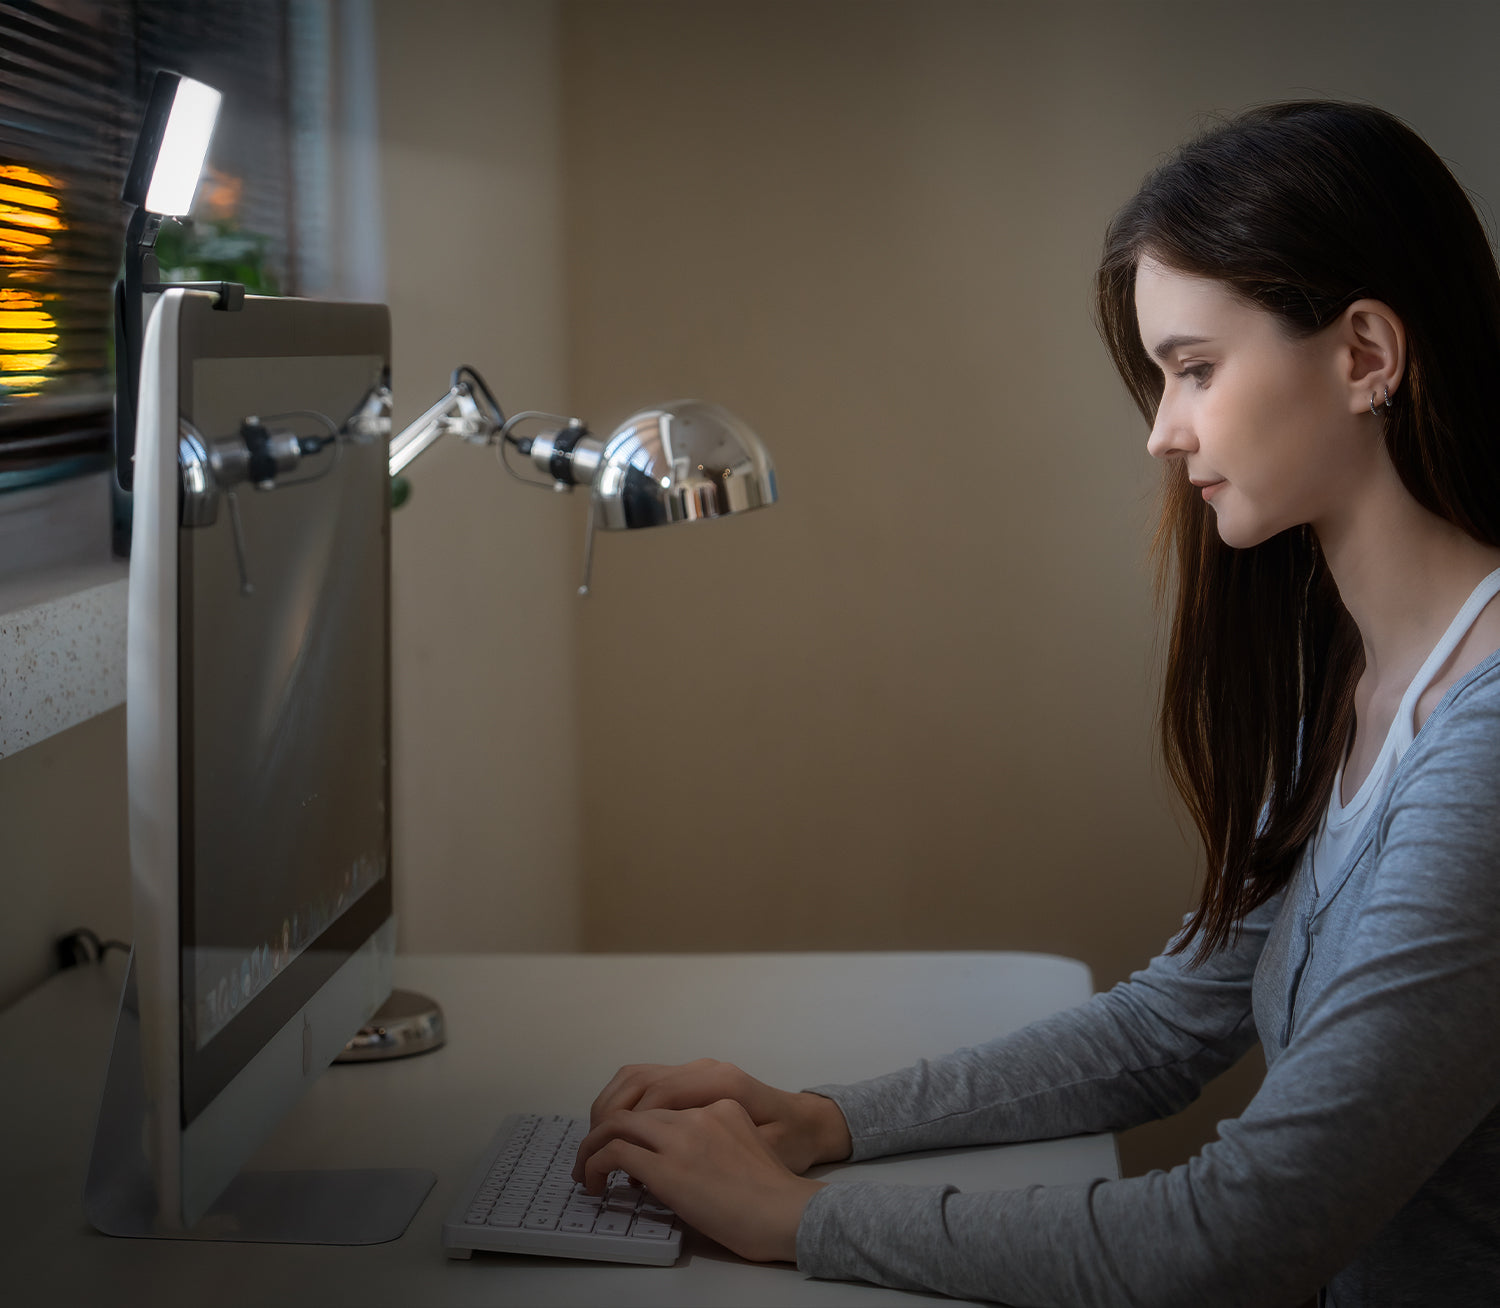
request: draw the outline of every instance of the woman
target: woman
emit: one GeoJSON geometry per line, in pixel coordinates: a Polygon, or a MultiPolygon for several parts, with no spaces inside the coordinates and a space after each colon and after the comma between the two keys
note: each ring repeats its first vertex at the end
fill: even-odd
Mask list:
{"type": "Polygon", "coordinates": [[[1312,1295],[1333,1306],[1500,1303],[1500,653],[1500,387],[1500,276],[1468,198],[1435,154],[1398,120],[1367,106],[1299,102],[1255,110],[1193,142],[1151,176],[1110,227],[1096,287],[1102,334],[1151,430],[1147,449],[1166,464],[1157,578],[1177,596],[1160,725],[1170,773],[1198,827],[1211,869],[1199,906],[1166,953],[1115,990],[1006,1038],[861,1084],[790,1094],[723,1064],[624,1068],[598,1098],[575,1175],[594,1187],[617,1166],[643,1181],[692,1224],[750,1259],[795,1259],[806,1272],[1031,1305],[1275,1305],[1312,1295]],[[818,1161],[1121,1129],[1180,1110],[1259,1037],[1269,1069],[1254,1102],[1188,1165],[1138,1178],[990,1194],[813,1180],[796,1175],[818,1161]]]}

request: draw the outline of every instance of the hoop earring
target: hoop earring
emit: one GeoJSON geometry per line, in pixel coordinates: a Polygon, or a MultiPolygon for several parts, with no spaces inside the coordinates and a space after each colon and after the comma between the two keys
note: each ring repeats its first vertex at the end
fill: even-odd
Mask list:
{"type": "MultiPolygon", "coordinates": [[[[1376,408],[1376,403],[1377,393],[1372,391],[1369,403],[1371,413],[1378,418],[1383,416],[1376,408]]],[[[1392,403],[1388,387],[1384,387],[1384,407],[1387,411],[1392,407],[1392,403]]]]}

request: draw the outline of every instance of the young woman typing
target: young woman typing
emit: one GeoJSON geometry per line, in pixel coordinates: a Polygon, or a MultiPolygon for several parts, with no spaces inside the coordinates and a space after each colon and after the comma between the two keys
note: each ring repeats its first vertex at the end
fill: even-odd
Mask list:
{"type": "Polygon", "coordinates": [[[596,1188],[614,1167],[638,1177],[691,1224],[747,1258],[795,1260],[806,1272],[1026,1305],[1293,1305],[1318,1290],[1325,1305],[1494,1305],[1500,1288],[1500,603],[1500,275],[1468,198],[1435,154],[1399,121],[1371,107],[1307,102],[1258,109],[1199,138],[1153,174],[1111,224],[1097,281],[1098,320],[1112,358],[1151,428],[1147,450],[1165,464],[1157,575],[1175,604],[1160,724],[1168,769],[1199,830],[1211,872],[1198,907],[1163,955],[1112,992],[1009,1036],[856,1085],[781,1092],[724,1063],[625,1067],[598,1097],[575,1174],[596,1188]],[[798,1175],[821,1161],[1121,1129],[1176,1112],[1259,1038],[1269,1071],[1253,1103],[1189,1164],[1141,1178],[993,1193],[813,1180],[798,1175]]]}

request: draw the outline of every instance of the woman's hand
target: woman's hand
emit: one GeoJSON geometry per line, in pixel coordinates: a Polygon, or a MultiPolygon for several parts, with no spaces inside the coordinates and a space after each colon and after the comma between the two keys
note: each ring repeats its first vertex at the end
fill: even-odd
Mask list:
{"type": "Polygon", "coordinates": [[[798,1174],[819,1163],[840,1161],[848,1157],[853,1146],[843,1114],[834,1101],[812,1093],[782,1091],[757,1080],[733,1065],[706,1058],[681,1065],[630,1065],[620,1069],[591,1107],[591,1126],[597,1127],[610,1115],[621,1110],[685,1109],[702,1107],[729,1099],[744,1107],[762,1143],[789,1170],[798,1174]]]}
{"type": "Polygon", "coordinates": [[[615,1168],[625,1171],[689,1224],[742,1257],[756,1261],[796,1261],[796,1235],[806,1203],[824,1183],[795,1176],[767,1146],[745,1106],[728,1098],[704,1106],[684,1109],[617,1109],[604,1114],[581,1144],[573,1176],[591,1193],[601,1193],[615,1168]]]}

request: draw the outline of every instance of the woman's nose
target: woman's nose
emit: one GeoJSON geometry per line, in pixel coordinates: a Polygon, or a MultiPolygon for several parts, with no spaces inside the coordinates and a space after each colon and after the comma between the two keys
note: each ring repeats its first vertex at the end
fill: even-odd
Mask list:
{"type": "Polygon", "coordinates": [[[1171,404],[1165,397],[1158,408],[1154,424],[1147,443],[1148,454],[1157,459],[1190,452],[1196,446],[1196,441],[1178,406],[1171,404]]]}

